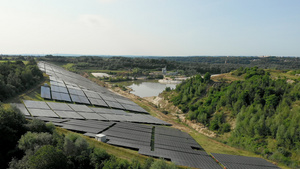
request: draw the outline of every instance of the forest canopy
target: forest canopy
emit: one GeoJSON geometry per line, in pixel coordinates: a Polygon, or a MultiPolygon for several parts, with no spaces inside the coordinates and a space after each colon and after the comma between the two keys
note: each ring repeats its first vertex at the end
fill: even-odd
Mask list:
{"type": "Polygon", "coordinates": [[[0,62],[0,101],[6,100],[7,99],[33,86],[34,85],[43,78],[43,74],[42,73],[37,66],[36,62],[32,59],[26,64],[24,64],[24,62],[19,60],[12,62],[8,61],[2,62],[0,62]]]}

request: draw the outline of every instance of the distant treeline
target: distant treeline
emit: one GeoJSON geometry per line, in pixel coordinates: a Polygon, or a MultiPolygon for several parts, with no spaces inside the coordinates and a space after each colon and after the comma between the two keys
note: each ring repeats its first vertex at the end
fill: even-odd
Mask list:
{"type": "Polygon", "coordinates": [[[209,72],[212,74],[224,73],[229,72],[236,69],[240,67],[252,67],[256,66],[260,68],[267,69],[269,68],[274,69],[286,70],[287,69],[298,69],[300,66],[300,58],[296,57],[165,57],[143,58],[115,57],[95,57],[91,56],[71,57],[67,57],[53,56],[49,55],[44,57],[38,57],[39,60],[41,60],[67,64],[68,63],[73,63],[73,70],[95,69],[96,70],[130,70],[135,68],[159,71],[166,66],[168,71],[181,71],[188,75],[193,75],[199,73],[203,74],[209,72]]]}
{"type": "Polygon", "coordinates": [[[34,85],[43,78],[43,74],[42,73],[37,66],[36,61],[35,63],[34,59],[30,59],[28,63],[25,65],[21,60],[12,62],[8,61],[0,62],[0,101],[6,100],[8,98],[14,96],[19,93],[29,88],[34,85]]]}

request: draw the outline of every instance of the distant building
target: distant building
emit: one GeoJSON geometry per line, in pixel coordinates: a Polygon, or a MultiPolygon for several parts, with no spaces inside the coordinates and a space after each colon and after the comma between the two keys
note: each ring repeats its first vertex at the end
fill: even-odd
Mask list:
{"type": "Polygon", "coordinates": [[[167,70],[166,67],[164,68],[162,68],[162,74],[165,75],[167,74],[167,70]]]}

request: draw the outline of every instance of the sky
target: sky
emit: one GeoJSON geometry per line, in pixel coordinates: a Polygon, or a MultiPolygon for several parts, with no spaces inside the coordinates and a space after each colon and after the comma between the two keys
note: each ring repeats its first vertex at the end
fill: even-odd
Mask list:
{"type": "Polygon", "coordinates": [[[69,54],[92,55],[132,55],[155,56],[271,56],[300,56],[300,0],[295,0],[0,0],[0,54],[69,54]]]}

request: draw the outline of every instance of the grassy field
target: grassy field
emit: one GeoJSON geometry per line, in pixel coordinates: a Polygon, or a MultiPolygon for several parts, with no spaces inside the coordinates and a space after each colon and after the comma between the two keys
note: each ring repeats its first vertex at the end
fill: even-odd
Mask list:
{"type": "MultiPolygon", "coordinates": [[[[12,62],[16,62],[16,60],[0,60],[0,63],[9,62],[7,61],[12,62]]],[[[30,61],[21,61],[25,64],[26,64],[30,61]]]]}
{"type": "MultiPolygon", "coordinates": [[[[285,78],[292,80],[296,80],[300,79],[300,76],[293,75],[289,72],[284,71],[280,70],[277,70],[265,69],[265,71],[270,73],[272,79],[285,78]]],[[[211,79],[217,82],[221,82],[222,80],[228,82],[232,82],[238,80],[244,80],[244,75],[238,76],[233,75],[230,73],[224,73],[226,74],[221,74],[216,76],[212,76],[211,79]]]]}

